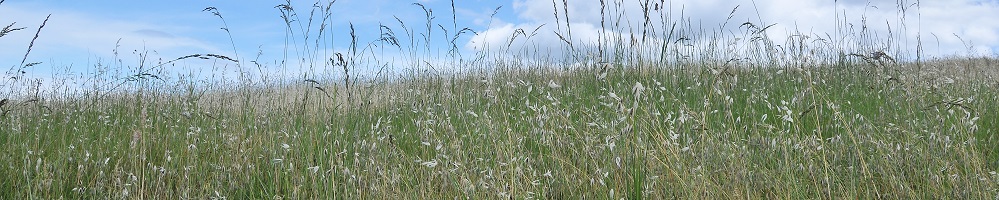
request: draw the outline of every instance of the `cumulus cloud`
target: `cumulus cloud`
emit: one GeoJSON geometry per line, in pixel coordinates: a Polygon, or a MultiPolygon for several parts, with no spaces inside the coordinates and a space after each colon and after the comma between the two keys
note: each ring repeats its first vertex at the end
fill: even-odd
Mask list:
{"type": "MultiPolygon", "coordinates": [[[[914,54],[918,44],[917,38],[921,41],[926,54],[931,56],[966,55],[970,53],[982,55],[992,55],[999,46],[999,20],[999,5],[993,1],[967,0],[947,1],[937,0],[919,1],[903,1],[901,5],[893,1],[842,0],[838,1],[762,0],[754,1],[702,0],[682,0],[678,1],[655,1],[647,8],[650,12],[649,21],[653,27],[647,34],[662,36],[673,23],[688,24],[683,29],[693,32],[704,31],[690,34],[704,36],[718,33],[731,37],[745,30],[741,23],[749,22],[761,27],[773,24],[765,33],[778,44],[783,44],[791,35],[802,34],[812,37],[842,41],[846,44],[864,42],[858,35],[862,29],[875,38],[873,42],[882,44],[879,50],[904,54],[914,54]],[[892,47],[886,47],[890,37],[892,47]]],[[[629,1],[605,7],[606,18],[601,19],[601,6],[599,1],[571,1],[565,6],[561,2],[521,0],[515,0],[512,7],[518,19],[506,19],[494,24],[474,37],[464,46],[468,49],[496,51],[517,51],[535,49],[545,52],[562,53],[563,42],[555,33],[571,38],[576,44],[594,44],[599,36],[628,38],[642,34],[646,17],[639,1],[629,1]],[[527,41],[528,37],[536,28],[538,32],[527,41]],[[602,32],[601,23],[609,29],[602,32]],[[513,35],[521,36],[511,43],[513,35]],[[527,33],[518,35],[518,30],[527,33]]],[[[689,38],[704,40],[709,38],[689,38]]]]}

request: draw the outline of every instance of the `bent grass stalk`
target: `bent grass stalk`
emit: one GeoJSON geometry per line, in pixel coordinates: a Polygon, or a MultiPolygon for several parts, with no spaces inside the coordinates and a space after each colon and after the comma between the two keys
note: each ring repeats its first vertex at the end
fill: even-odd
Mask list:
{"type": "MultiPolygon", "coordinates": [[[[570,51],[565,58],[540,56],[529,62],[519,55],[544,54],[535,50],[511,49],[511,44],[543,33],[541,25],[530,34],[519,28],[499,52],[476,52],[477,59],[460,59],[460,52],[445,58],[430,52],[435,41],[446,43],[449,51],[456,49],[455,41],[464,33],[481,34],[471,30],[432,29],[433,8],[416,3],[425,13],[427,30],[414,30],[396,18],[405,34],[395,35],[390,25],[378,24],[381,36],[367,46],[358,46],[359,37],[350,29],[351,47],[347,52],[304,52],[302,60],[318,60],[327,75],[259,77],[264,82],[200,81],[154,74],[131,77],[96,77],[124,85],[86,95],[42,93],[33,101],[5,97],[0,103],[3,150],[0,157],[0,199],[112,198],[131,199],[155,198],[244,199],[279,198],[476,199],[507,198],[652,198],[753,198],[859,198],[991,198],[999,195],[998,146],[992,133],[999,132],[996,58],[944,58],[912,62],[883,50],[825,57],[838,51],[826,42],[807,43],[801,34],[790,40],[793,51],[769,51],[775,44],[764,35],[768,27],[744,22],[743,44],[723,34],[692,29],[689,20],[655,23],[651,12],[669,12],[665,5],[645,2],[641,40],[629,38],[619,23],[603,23],[623,13],[621,2],[601,1],[601,38],[596,46],[573,43],[566,0],[560,10],[555,0],[556,35],[570,51]],[[365,74],[359,67],[389,63],[374,52],[394,50],[409,57],[403,62],[427,67],[408,71],[365,74]],[[711,44],[731,44],[760,51],[718,52],[725,48],[684,49],[696,38],[713,38],[711,44]],[[468,70],[445,71],[457,65],[468,70]],[[435,63],[434,58],[455,59],[435,63]]],[[[278,7],[292,37],[325,38],[332,30],[310,35],[309,27],[326,27],[329,20],[289,22],[298,15],[289,3],[278,7]]],[[[310,50],[335,49],[321,39],[288,42],[310,50]]],[[[205,58],[233,62],[239,57],[212,54],[191,54],[166,63],[189,58],[205,58]]],[[[860,50],[882,44],[866,33],[858,33],[860,50]]],[[[319,6],[313,14],[330,17],[330,8],[319,6]]],[[[658,13],[662,21],[671,13],[658,13]]]]}

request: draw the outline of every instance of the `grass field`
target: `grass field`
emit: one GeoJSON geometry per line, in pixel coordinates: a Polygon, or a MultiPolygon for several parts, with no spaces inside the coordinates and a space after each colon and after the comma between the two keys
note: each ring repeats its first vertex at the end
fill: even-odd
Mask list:
{"type": "Polygon", "coordinates": [[[460,62],[471,70],[442,73],[406,73],[348,81],[333,78],[249,83],[124,79],[122,89],[52,94],[9,100],[0,119],[0,199],[325,199],[330,198],[361,199],[620,199],[991,199],[999,196],[999,144],[995,135],[999,130],[999,59],[961,57],[892,62],[866,54],[800,62],[714,61],[709,58],[646,63],[636,54],[619,54],[612,59],[582,58],[605,62],[583,62],[575,67],[559,62],[520,62],[516,59],[460,62]]]}

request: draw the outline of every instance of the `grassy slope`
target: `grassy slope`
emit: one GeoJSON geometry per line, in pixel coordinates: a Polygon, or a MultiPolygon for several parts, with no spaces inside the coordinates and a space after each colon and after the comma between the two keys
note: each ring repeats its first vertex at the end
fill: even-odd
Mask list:
{"type": "Polygon", "coordinates": [[[505,69],[451,76],[407,77],[406,81],[378,84],[356,90],[349,102],[341,90],[328,97],[308,86],[270,86],[252,91],[241,87],[212,89],[217,92],[165,93],[169,86],[148,86],[151,90],[123,98],[97,99],[85,98],[46,103],[53,111],[22,105],[0,121],[5,130],[1,137],[0,199],[41,198],[207,198],[221,196],[237,199],[342,197],[443,199],[453,197],[494,198],[498,197],[587,198],[631,197],[662,198],[941,198],[979,199],[999,196],[995,132],[999,132],[996,82],[991,77],[994,64],[973,64],[970,72],[956,72],[946,61],[926,65],[918,71],[902,65],[899,71],[882,73],[864,64],[802,69],[778,67],[716,71],[696,69],[642,69],[618,66],[603,80],[587,69],[567,71],[505,69]]]}

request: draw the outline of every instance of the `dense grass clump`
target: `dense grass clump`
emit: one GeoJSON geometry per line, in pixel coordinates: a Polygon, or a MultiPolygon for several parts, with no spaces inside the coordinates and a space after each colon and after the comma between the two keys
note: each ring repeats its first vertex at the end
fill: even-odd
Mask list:
{"type": "Polygon", "coordinates": [[[857,54],[810,62],[780,61],[775,54],[744,56],[747,60],[708,58],[649,61],[640,50],[632,53],[606,50],[607,58],[579,56],[577,66],[554,61],[527,62],[502,56],[453,61],[467,70],[437,73],[408,72],[390,76],[358,77],[347,70],[366,61],[354,56],[330,65],[331,70],[342,69],[344,75],[281,81],[164,81],[147,73],[120,79],[121,87],[95,89],[77,93],[28,96],[0,106],[6,114],[0,118],[0,199],[190,199],[326,199],[330,198],[401,199],[527,199],[608,199],[631,198],[666,199],[811,199],[978,199],[999,197],[999,145],[993,133],[999,132],[999,83],[996,58],[945,58],[914,61],[890,60],[871,54],[857,54]]]}
{"type": "Polygon", "coordinates": [[[133,97],[116,97],[114,102],[88,106],[87,100],[49,101],[51,109],[18,109],[2,120],[8,131],[3,136],[3,194],[10,198],[26,197],[49,198],[127,197],[206,198],[219,195],[237,198],[289,197],[293,198],[348,197],[539,197],[543,198],[624,196],[662,198],[684,197],[769,198],[823,197],[832,198],[968,198],[997,196],[996,149],[996,90],[987,86],[988,81],[955,77],[939,78],[953,81],[911,83],[914,87],[870,81],[871,77],[843,68],[829,67],[798,70],[741,69],[729,75],[679,70],[615,70],[604,80],[584,71],[566,71],[557,75],[523,71],[500,72],[484,80],[479,73],[446,79],[427,78],[381,85],[382,102],[337,109],[328,99],[289,99],[284,96],[303,96],[302,86],[260,88],[263,97],[247,97],[222,91],[194,94],[165,94],[147,90],[133,97]],[[247,98],[246,104],[213,104],[221,100],[247,98]]]}

